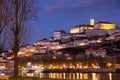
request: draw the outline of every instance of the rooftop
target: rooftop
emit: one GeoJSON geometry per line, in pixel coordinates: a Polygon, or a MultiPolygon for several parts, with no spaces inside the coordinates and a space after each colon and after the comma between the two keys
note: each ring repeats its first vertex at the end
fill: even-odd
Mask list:
{"type": "Polygon", "coordinates": [[[101,22],[98,22],[95,24],[102,23],[114,24],[115,23],[107,22],[99,21],[101,22]]]}
{"type": "Polygon", "coordinates": [[[80,25],[76,25],[71,28],[83,27],[83,26],[88,27],[95,27],[92,25],[87,24],[84,24],[80,25]]]}

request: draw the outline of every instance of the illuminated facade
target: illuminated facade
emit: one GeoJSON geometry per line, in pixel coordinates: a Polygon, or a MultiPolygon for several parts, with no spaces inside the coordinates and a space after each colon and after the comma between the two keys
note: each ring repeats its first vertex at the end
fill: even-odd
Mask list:
{"type": "Polygon", "coordinates": [[[55,31],[53,36],[54,38],[54,40],[60,40],[62,35],[63,35],[67,33],[63,30],[57,30],[59,31],[55,31]]]}
{"type": "Polygon", "coordinates": [[[87,30],[93,30],[93,26],[91,25],[84,24],[82,25],[77,25],[71,28],[70,33],[72,34],[77,33],[81,33],[86,31],[87,30]]]}
{"type": "Polygon", "coordinates": [[[94,29],[98,29],[107,30],[115,29],[116,27],[116,25],[112,23],[108,22],[99,22],[94,25],[94,29]]]}
{"type": "Polygon", "coordinates": [[[94,19],[90,19],[90,25],[94,25],[95,22],[94,19]]]}
{"type": "Polygon", "coordinates": [[[95,56],[107,57],[106,56],[106,50],[104,49],[86,49],[85,52],[86,55],[89,56],[91,54],[95,56]]]}
{"type": "Polygon", "coordinates": [[[109,33],[108,32],[107,30],[102,30],[98,29],[100,30],[87,30],[86,33],[87,37],[96,37],[105,36],[109,33]]]}
{"type": "Polygon", "coordinates": [[[18,54],[19,57],[26,56],[30,56],[34,53],[36,52],[36,47],[33,45],[28,45],[26,46],[22,46],[19,51],[18,54]]]}

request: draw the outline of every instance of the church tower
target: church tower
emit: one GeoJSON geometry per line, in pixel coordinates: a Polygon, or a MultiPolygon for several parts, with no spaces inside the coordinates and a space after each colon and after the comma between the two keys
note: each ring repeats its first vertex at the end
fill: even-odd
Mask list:
{"type": "Polygon", "coordinates": [[[90,19],[90,25],[94,25],[94,19],[90,19]]]}

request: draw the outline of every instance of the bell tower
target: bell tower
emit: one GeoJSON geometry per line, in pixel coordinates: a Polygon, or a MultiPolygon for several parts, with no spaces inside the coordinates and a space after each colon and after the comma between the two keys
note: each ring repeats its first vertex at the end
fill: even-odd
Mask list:
{"type": "Polygon", "coordinates": [[[94,19],[90,19],[90,25],[94,25],[94,19]]]}

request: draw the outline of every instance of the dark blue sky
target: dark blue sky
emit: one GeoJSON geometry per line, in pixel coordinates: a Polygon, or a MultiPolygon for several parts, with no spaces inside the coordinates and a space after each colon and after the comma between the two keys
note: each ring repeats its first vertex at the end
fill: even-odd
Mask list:
{"type": "Polygon", "coordinates": [[[45,38],[47,38],[53,36],[53,32],[57,30],[64,30],[68,32],[69,32],[70,28],[73,26],[80,24],[89,24],[89,20],[92,18],[96,19],[95,20],[95,22],[101,21],[105,21],[114,23],[118,26],[120,26],[120,0],[39,0],[39,4],[38,2],[37,4],[40,9],[39,10],[38,16],[39,20],[38,22],[31,22],[32,27],[32,31],[30,43],[33,43],[40,39],[45,38]]]}

